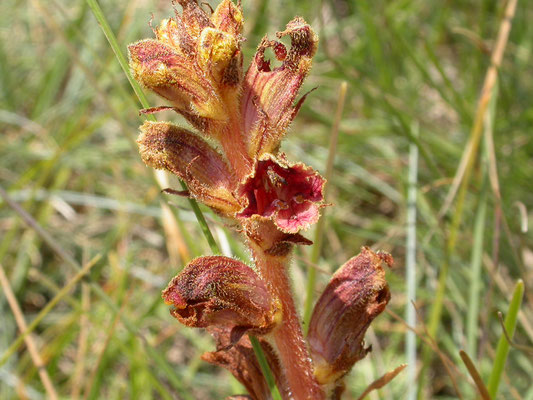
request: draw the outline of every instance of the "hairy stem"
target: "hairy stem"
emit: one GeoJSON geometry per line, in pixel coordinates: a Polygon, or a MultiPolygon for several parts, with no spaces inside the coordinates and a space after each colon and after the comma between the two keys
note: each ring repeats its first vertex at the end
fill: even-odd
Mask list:
{"type": "Polygon", "coordinates": [[[274,341],[278,351],[281,363],[285,371],[285,375],[292,394],[292,398],[299,400],[313,400],[326,399],[324,394],[314,377],[313,368],[303,335],[298,314],[293,300],[291,287],[287,269],[288,257],[276,257],[268,255],[258,248],[254,248],[253,251],[257,267],[264,280],[268,282],[274,293],[279,299],[282,305],[282,324],[274,330],[273,335],[274,341]]]}

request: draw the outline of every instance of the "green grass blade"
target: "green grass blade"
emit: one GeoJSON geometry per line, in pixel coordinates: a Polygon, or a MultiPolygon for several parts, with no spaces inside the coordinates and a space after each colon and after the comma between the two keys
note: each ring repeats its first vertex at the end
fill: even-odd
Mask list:
{"type": "MultiPolygon", "coordinates": [[[[128,61],[123,53],[114,33],[111,28],[101,8],[96,0],[86,0],[109,43],[121,67],[141,104],[145,108],[149,108],[149,104],[147,99],[139,84],[134,80],[129,70],[129,65],[128,61]]],[[[148,115],[147,118],[154,121],[157,119],[152,115],[148,115]]]]}
{"type": "Polygon", "coordinates": [[[472,251],[472,256],[470,270],[470,284],[469,301],[466,325],[467,347],[467,352],[474,357],[477,352],[477,340],[479,332],[479,320],[478,322],[481,285],[482,281],[481,272],[483,249],[485,226],[486,219],[488,186],[487,178],[485,177],[477,210],[474,227],[474,241],[472,251]]]}
{"type": "MultiPolygon", "coordinates": [[[[406,321],[409,326],[416,327],[416,310],[411,302],[416,302],[416,270],[417,262],[416,258],[417,214],[417,188],[418,166],[418,148],[415,143],[410,143],[409,148],[409,160],[408,181],[406,229],[407,230],[406,249],[406,321]]],[[[407,399],[412,400],[416,399],[417,386],[416,381],[416,373],[417,341],[415,332],[408,330],[406,333],[406,343],[405,348],[407,367],[407,378],[408,386],[407,399]]],[[[416,130],[414,135],[418,136],[416,130]]]]}
{"type": "Polygon", "coordinates": [[[99,260],[101,256],[97,256],[83,267],[61,290],[39,313],[28,326],[26,330],[20,334],[7,350],[4,351],[0,360],[0,368],[11,357],[26,338],[50,312],[60,300],[62,300],[70,291],[90,270],[99,260]]]}
{"type": "Polygon", "coordinates": [[[274,400],[282,400],[281,394],[278,389],[273,375],[270,369],[268,362],[260,344],[257,338],[249,334],[249,338],[252,344],[254,351],[259,363],[261,369],[269,387],[274,400]]]}
{"type": "MultiPolygon", "coordinates": [[[[503,372],[509,351],[510,345],[504,333],[502,333],[497,346],[493,367],[488,382],[487,388],[492,399],[495,399],[497,394],[503,372]]],[[[524,292],[524,283],[520,278],[515,286],[504,325],[510,339],[512,339],[516,328],[518,313],[520,309],[524,292]]]]}
{"type": "MultiPolygon", "coordinates": [[[[339,131],[339,127],[342,116],[347,88],[347,82],[343,81],[340,86],[336,114],[330,137],[329,151],[327,160],[325,176],[326,181],[330,180],[333,169],[333,165],[336,152],[339,131]]],[[[307,332],[313,308],[313,303],[316,278],[316,268],[309,268],[303,318],[304,331],[307,332]]],[[[315,231],[314,243],[311,256],[311,264],[316,265],[319,260],[323,239],[325,219],[323,213],[317,224],[315,231]]],[[[327,186],[324,190],[324,198],[326,197],[327,191],[327,186]]]]}

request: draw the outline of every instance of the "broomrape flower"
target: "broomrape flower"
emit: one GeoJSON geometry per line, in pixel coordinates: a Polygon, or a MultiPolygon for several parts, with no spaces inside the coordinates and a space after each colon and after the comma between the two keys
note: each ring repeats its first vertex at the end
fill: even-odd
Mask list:
{"type": "MultiPolygon", "coordinates": [[[[245,333],[251,333],[258,336],[284,399],[325,399],[328,391],[339,392],[341,378],[366,351],[361,349],[364,333],[371,320],[381,312],[388,301],[388,296],[377,296],[370,281],[377,279],[375,287],[388,293],[379,265],[374,262],[364,264],[379,271],[362,280],[359,272],[343,266],[343,282],[352,282],[352,288],[338,291],[338,275],[326,289],[324,296],[334,296],[336,301],[320,300],[314,313],[309,338],[311,354],[304,339],[292,296],[288,273],[289,255],[293,246],[313,244],[300,233],[319,219],[319,211],[324,205],[323,189],[325,181],[317,171],[301,163],[292,163],[279,151],[280,143],[306,97],[297,98],[301,86],[310,69],[319,38],[302,18],[297,17],[288,23],[285,30],[276,34],[278,39],[287,36],[292,44],[287,48],[281,41],[263,38],[248,68],[244,73],[241,45],[244,20],[240,3],[224,0],[209,14],[194,0],[177,0],[183,10],[153,29],[156,38],[142,40],[129,46],[130,66],[134,78],[146,88],[164,98],[168,105],[142,110],[145,114],[170,109],[182,115],[191,124],[191,130],[166,122],[144,122],[138,141],[141,157],[148,166],[169,171],[186,182],[189,190],[169,192],[197,199],[225,218],[242,233],[254,259],[254,269],[232,258],[217,256],[196,258],[173,280],[162,294],[166,303],[173,306],[171,314],[186,326],[207,328],[217,340],[217,352],[204,354],[204,360],[229,369],[244,385],[253,399],[269,399],[270,394],[245,333]],[[353,326],[346,322],[334,328],[335,322],[360,313],[365,314],[357,318],[358,335],[348,332],[353,326]],[[269,48],[281,65],[273,68],[265,54],[269,48]],[[339,349],[337,340],[345,340],[345,348],[339,349]],[[325,333],[333,335],[331,341],[324,337],[325,333]]],[[[365,257],[372,253],[365,248],[365,257]]]]}

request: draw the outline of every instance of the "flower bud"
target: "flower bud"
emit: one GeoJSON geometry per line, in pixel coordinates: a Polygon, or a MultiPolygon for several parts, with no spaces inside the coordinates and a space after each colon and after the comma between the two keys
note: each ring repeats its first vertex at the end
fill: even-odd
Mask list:
{"type": "Polygon", "coordinates": [[[242,56],[240,51],[239,44],[234,36],[217,29],[207,28],[203,30],[200,38],[198,48],[198,64],[208,74],[221,92],[226,87],[236,88],[241,79],[241,74],[242,56]]]}
{"type": "Polygon", "coordinates": [[[334,383],[348,372],[356,362],[363,358],[371,349],[364,346],[364,336],[372,320],[382,312],[390,299],[390,294],[388,286],[385,280],[385,271],[382,266],[382,261],[391,266],[393,261],[390,255],[383,253],[374,253],[368,247],[363,247],[361,253],[344,264],[334,275],[316,304],[311,318],[307,337],[315,368],[315,375],[320,384],[334,383]]]}
{"type": "Polygon", "coordinates": [[[163,298],[167,304],[175,306],[170,313],[182,323],[188,326],[202,328],[211,326],[229,328],[231,332],[231,344],[235,344],[246,331],[262,334],[269,332],[279,321],[281,317],[280,305],[278,300],[273,298],[266,285],[254,271],[242,262],[224,256],[210,256],[197,258],[187,265],[184,270],[171,281],[169,285],[163,292],[163,298]]]}
{"type": "Polygon", "coordinates": [[[240,4],[236,5],[230,0],[223,0],[217,7],[211,18],[211,20],[216,28],[232,35],[237,38],[241,35],[243,28],[244,20],[240,4]]]}
{"type": "Polygon", "coordinates": [[[135,43],[129,46],[130,66],[133,77],[145,87],[170,101],[178,111],[188,113],[196,113],[201,117],[219,120],[225,120],[224,106],[216,95],[213,83],[198,73],[197,67],[178,49],[158,40],[147,39],[135,43]]]}
{"type": "Polygon", "coordinates": [[[241,9],[229,0],[223,1],[210,18],[195,0],[178,0],[184,10],[174,18],[165,19],[154,31],[156,39],[143,40],[129,46],[130,66],[134,78],[144,86],[171,102],[175,110],[180,113],[192,124],[206,133],[214,133],[209,121],[226,123],[232,110],[238,107],[239,90],[242,79],[242,53],[240,48],[243,19],[241,9]]]}

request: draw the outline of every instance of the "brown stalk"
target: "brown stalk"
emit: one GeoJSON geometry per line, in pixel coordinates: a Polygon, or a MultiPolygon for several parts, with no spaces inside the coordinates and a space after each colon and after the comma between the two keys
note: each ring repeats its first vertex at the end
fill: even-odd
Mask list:
{"type": "Polygon", "coordinates": [[[497,315],[505,337],[508,342],[510,346],[520,351],[533,355],[533,347],[518,344],[513,341],[509,335],[505,326],[502,313],[499,311],[497,315]]]}
{"type": "MultiPolygon", "coordinates": [[[[48,374],[32,335],[28,334],[23,338],[31,358],[36,368],[48,396],[52,400],[57,400],[58,396],[53,384],[48,374]]],[[[18,327],[21,332],[26,332],[28,328],[24,316],[16,298],[12,290],[2,265],[0,263],[0,282],[9,305],[13,313],[18,327]]]]}
{"type": "Polygon", "coordinates": [[[401,317],[397,314],[392,311],[388,308],[385,308],[385,312],[389,314],[393,318],[399,322],[407,329],[415,333],[420,340],[421,340],[435,351],[439,356],[444,365],[446,370],[452,381],[456,381],[452,374],[450,367],[452,367],[456,374],[462,378],[466,379],[465,375],[461,373],[458,368],[449,357],[448,355],[441,350],[435,340],[428,336],[427,333],[423,334],[421,333],[415,328],[411,326],[401,317]]]}
{"type": "Polygon", "coordinates": [[[483,400],[491,400],[490,396],[486,387],[477,369],[467,353],[462,350],[460,350],[459,354],[471,376],[483,400]]]}
{"type": "Polygon", "coordinates": [[[71,387],[71,399],[76,400],[79,398],[82,385],[82,381],[85,369],[85,361],[87,353],[87,349],[89,330],[89,320],[88,315],[90,307],[90,287],[86,283],[82,283],[82,298],[81,302],[82,312],[80,318],[80,331],[78,339],[78,346],[74,371],[71,387]]]}
{"type": "Polygon", "coordinates": [[[325,395],[315,379],[311,359],[303,335],[298,314],[296,310],[292,294],[292,289],[288,275],[288,257],[274,257],[266,254],[258,248],[252,248],[257,268],[263,278],[271,287],[276,297],[280,300],[282,307],[282,323],[271,333],[278,351],[281,363],[285,368],[285,374],[288,384],[295,399],[320,400],[325,399],[325,395]]]}
{"type": "Polygon", "coordinates": [[[422,316],[419,312],[418,308],[414,302],[412,302],[413,307],[414,307],[417,314],[418,320],[421,321],[424,332],[432,345],[432,348],[436,351],[444,366],[449,376],[455,391],[458,398],[462,400],[463,398],[460,391],[456,381],[455,377],[450,368],[449,364],[454,365],[449,358],[443,356],[443,352],[440,349],[436,341],[430,334],[422,316]]]}
{"type": "Polygon", "coordinates": [[[407,367],[407,364],[402,364],[393,370],[386,373],[382,376],[370,384],[365,390],[358,398],[358,400],[362,400],[371,392],[375,390],[381,389],[383,387],[395,378],[403,369],[407,367]]]}
{"type": "Polygon", "coordinates": [[[253,167],[253,163],[246,150],[243,138],[242,130],[238,118],[234,113],[230,113],[230,120],[224,128],[218,138],[222,146],[224,153],[231,164],[232,169],[239,181],[240,181],[248,175],[253,167]]]}
{"type": "Polygon", "coordinates": [[[497,75],[502,61],[512,24],[512,19],[516,11],[517,0],[509,0],[505,9],[505,14],[500,26],[494,49],[491,56],[491,62],[486,74],[475,116],[474,124],[472,128],[471,135],[463,154],[451,188],[438,215],[440,220],[447,213],[461,185],[467,186],[469,181],[472,168],[475,162],[481,137],[482,135],[485,116],[497,79],[497,75]]]}

